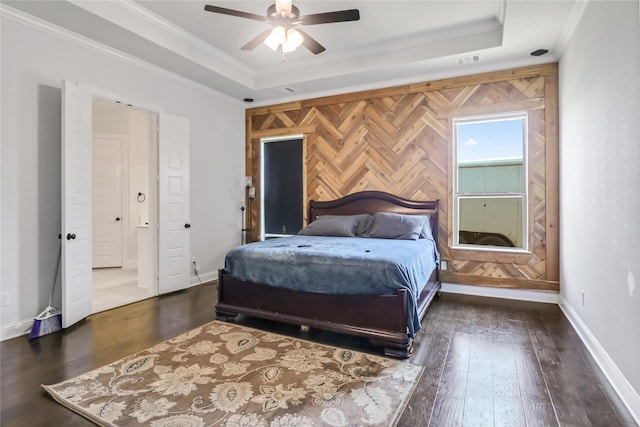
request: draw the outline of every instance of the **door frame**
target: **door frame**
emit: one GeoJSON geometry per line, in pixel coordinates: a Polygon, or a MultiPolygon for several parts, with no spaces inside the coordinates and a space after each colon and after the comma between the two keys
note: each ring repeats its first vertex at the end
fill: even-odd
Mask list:
{"type": "MultiPolygon", "coordinates": [[[[158,212],[159,198],[157,177],[158,173],[158,151],[159,137],[158,118],[163,109],[142,103],[134,103],[130,101],[121,101],[129,98],[80,82],[75,82],[64,79],[63,86],[68,83],[79,87],[84,94],[89,97],[89,104],[82,108],[87,108],[90,121],[87,138],[88,150],[91,150],[93,135],[92,110],[94,101],[98,100],[135,108],[148,112],[150,116],[150,132],[148,158],[149,166],[149,200],[156,201],[149,204],[149,223],[158,225],[158,212]]],[[[151,234],[152,246],[153,282],[149,291],[151,297],[159,294],[158,287],[159,278],[158,273],[158,241],[159,227],[151,234]]],[[[63,297],[63,327],[68,327],[87,316],[93,314],[92,304],[89,300],[89,306],[82,309],[83,317],[79,317],[77,312],[74,318],[65,319],[65,291],[73,292],[73,289],[67,289],[67,284],[63,277],[62,287],[63,297]]],[[[92,282],[90,275],[88,288],[81,292],[92,300],[92,282]]],[[[91,275],[93,263],[91,258],[92,236],[90,236],[88,254],[91,262],[87,273],[91,275]]],[[[62,265],[62,271],[64,272],[67,261],[63,242],[62,265]]],[[[89,179],[91,179],[93,164],[91,157],[89,163],[89,179]]],[[[92,186],[89,182],[89,199],[92,198],[92,186]]],[[[65,124],[64,113],[62,119],[62,127],[64,132],[65,124]]],[[[66,203],[63,199],[62,213],[66,208],[66,203]]],[[[62,154],[63,164],[66,155],[64,150],[62,154]]],[[[63,111],[67,108],[63,98],[63,111]]],[[[63,181],[65,180],[65,171],[63,167],[63,181]]],[[[92,222],[91,213],[88,220],[92,222]]],[[[65,145],[64,139],[62,145],[63,149],[65,145]]],[[[63,230],[65,229],[63,218],[63,230]]]]}
{"type": "MultiPolygon", "coordinates": [[[[149,296],[159,296],[159,283],[158,265],[159,229],[158,225],[159,212],[158,171],[159,119],[161,109],[150,106],[139,106],[124,98],[106,91],[90,86],[85,86],[91,95],[92,102],[97,100],[103,102],[121,106],[123,108],[134,108],[148,113],[150,117],[150,134],[147,159],[149,188],[147,196],[147,201],[156,201],[149,204],[148,217],[150,224],[156,224],[156,227],[151,234],[152,262],[153,273],[152,284],[149,289],[149,296]]],[[[127,152],[123,151],[122,210],[123,225],[122,254],[123,259],[122,268],[127,267],[126,262],[131,250],[124,237],[125,232],[129,227],[129,202],[128,197],[130,189],[128,183],[129,173],[128,169],[129,161],[128,149],[129,145],[128,136],[125,136],[127,152]]],[[[104,133],[96,133],[113,136],[122,134],[104,133]]],[[[92,125],[92,138],[95,133],[92,125]]]]}
{"type": "MultiPolygon", "coordinates": [[[[161,117],[182,119],[187,122],[187,147],[190,147],[190,119],[185,117],[173,116],[164,112],[162,108],[142,102],[123,102],[122,99],[131,99],[127,96],[123,96],[92,86],[63,79],[62,83],[63,89],[67,83],[80,87],[83,97],[89,98],[87,109],[91,120],[92,101],[97,99],[109,102],[113,102],[146,111],[152,114],[152,136],[149,149],[150,166],[149,171],[149,182],[154,184],[149,184],[149,199],[155,201],[152,208],[150,203],[149,216],[149,224],[155,226],[150,234],[152,238],[154,282],[150,291],[154,295],[159,295],[163,284],[166,278],[160,276],[159,266],[161,255],[159,249],[160,234],[168,231],[161,230],[160,217],[160,204],[164,201],[159,198],[164,197],[160,192],[160,176],[162,172],[159,162],[159,153],[161,142],[161,133],[167,135],[167,130],[160,129],[161,117]]],[[[73,322],[66,322],[64,312],[63,319],[65,328],[91,314],[93,309],[84,307],[73,322]]],[[[86,151],[91,149],[93,126],[90,122],[86,143],[87,147],[80,149],[86,151]]],[[[62,119],[63,139],[66,138],[64,131],[66,126],[64,113],[68,106],[63,95],[63,112],[62,119]]],[[[71,265],[72,260],[67,260],[65,253],[65,246],[63,242],[62,263],[63,274],[67,264],[71,265]]],[[[190,264],[186,264],[187,278],[181,290],[192,286],[189,276],[190,270],[190,264]]],[[[65,299],[64,295],[67,290],[67,283],[63,280],[62,286],[63,300],[63,313],[65,310],[65,299]]],[[[83,288],[82,292],[90,298],[92,293],[91,288],[91,283],[89,283],[88,290],[83,288]]],[[[186,239],[187,252],[185,256],[190,259],[190,239],[186,239]]],[[[91,273],[91,265],[88,265],[88,272],[83,270],[84,274],[91,273]]],[[[67,154],[62,152],[63,166],[67,154]]],[[[66,201],[63,200],[62,213],[66,208],[66,201]]],[[[63,167],[62,183],[66,180],[63,167]]],[[[91,214],[89,211],[88,217],[89,225],[91,222],[91,214]]],[[[62,228],[65,233],[65,220],[63,219],[62,228]]],[[[189,218],[185,218],[186,223],[190,222],[189,218]]],[[[89,159],[90,168],[93,164],[89,159]]],[[[64,139],[62,145],[63,149],[65,145],[64,139]]],[[[90,251],[87,252],[91,258],[90,251]]]]}

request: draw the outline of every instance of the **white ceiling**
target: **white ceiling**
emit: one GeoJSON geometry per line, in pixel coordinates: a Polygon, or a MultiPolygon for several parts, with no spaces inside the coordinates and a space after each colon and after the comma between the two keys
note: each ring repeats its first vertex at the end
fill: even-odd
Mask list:
{"type": "Polygon", "coordinates": [[[262,15],[273,1],[140,0],[136,1],[100,0],[46,0],[42,1],[2,0],[3,4],[20,10],[185,77],[237,99],[252,98],[260,105],[357,90],[362,90],[556,61],[579,16],[581,0],[525,0],[327,1],[293,0],[302,15],[357,8],[360,12],[360,21],[305,26],[304,30],[328,50],[316,56],[302,46],[285,57],[262,44],[252,51],[243,51],[239,47],[270,27],[267,23],[204,11],[206,4],[262,15]],[[539,48],[549,49],[549,54],[539,57],[532,57],[529,53],[539,48]],[[474,55],[479,59],[475,62],[468,62],[474,55]]]}

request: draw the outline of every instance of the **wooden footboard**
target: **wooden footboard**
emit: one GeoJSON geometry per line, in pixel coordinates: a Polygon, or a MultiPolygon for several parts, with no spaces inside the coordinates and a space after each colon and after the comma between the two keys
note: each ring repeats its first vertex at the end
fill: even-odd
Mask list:
{"type": "MultiPolygon", "coordinates": [[[[341,295],[298,291],[244,280],[219,270],[219,292],[216,313],[218,318],[227,319],[240,314],[368,338],[372,344],[382,347],[387,355],[404,358],[409,356],[412,346],[412,338],[408,335],[407,290],[402,290],[392,295],[341,295]]],[[[439,201],[416,201],[377,191],[363,191],[330,201],[309,201],[308,218],[309,224],[320,215],[340,215],[373,214],[377,212],[388,212],[413,215],[431,215],[431,233],[437,245],[439,221],[438,217],[439,201]]],[[[418,299],[417,308],[421,320],[440,287],[437,266],[418,299]]]]}
{"type": "MultiPolygon", "coordinates": [[[[219,290],[216,314],[219,319],[228,319],[240,314],[351,335],[368,338],[371,343],[384,349],[385,354],[396,357],[405,358],[409,356],[412,346],[412,341],[407,332],[407,290],[401,290],[395,295],[337,295],[299,291],[246,281],[219,270],[219,290]]],[[[418,312],[421,319],[440,286],[435,270],[418,301],[418,312]]]]}

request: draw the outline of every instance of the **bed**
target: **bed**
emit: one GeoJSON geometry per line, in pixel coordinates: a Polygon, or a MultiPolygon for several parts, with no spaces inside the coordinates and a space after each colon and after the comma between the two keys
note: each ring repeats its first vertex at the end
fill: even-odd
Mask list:
{"type": "Polygon", "coordinates": [[[438,201],[418,201],[405,199],[385,192],[365,191],[352,194],[333,201],[309,201],[308,226],[295,236],[272,239],[241,246],[227,253],[224,269],[219,270],[217,319],[229,320],[239,314],[304,326],[366,338],[387,355],[402,358],[409,357],[415,335],[420,327],[420,322],[440,287],[439,277],[438,232],[438,201]],[[404,235],[386,222],[399,220],[414,234],[404,235]],[[339,232],[327,232],[327,223],[331,230],[338,224],[339,232]],[[308,257],[310,261],[306,264],[300,261],[308,257]]]}

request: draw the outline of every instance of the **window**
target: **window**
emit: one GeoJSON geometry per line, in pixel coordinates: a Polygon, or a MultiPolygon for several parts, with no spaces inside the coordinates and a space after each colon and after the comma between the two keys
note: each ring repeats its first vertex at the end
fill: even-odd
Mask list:
{"type": "Polygon", "coordinates": [[[527,163],[526,159],[527,135],[527,113],[513,113],[478,117],[457,118],[453,120],[455,149],[454,162],[455,169],[454,182],[454,220],[453,247],[467,249],[480,249],[489,247],[493,250],[527,250],[527,163]]]}

